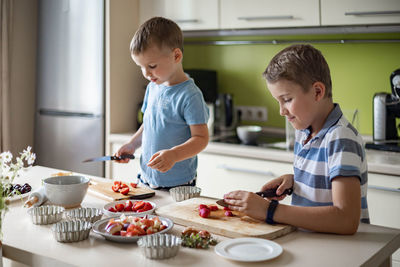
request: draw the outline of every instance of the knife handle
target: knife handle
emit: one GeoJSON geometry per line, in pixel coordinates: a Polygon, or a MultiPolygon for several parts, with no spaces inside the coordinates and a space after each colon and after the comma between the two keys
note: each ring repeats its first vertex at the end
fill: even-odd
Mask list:
{"type": "Polygon", "coordinates": [[[278,196],[276,193],[277,188],[273,189],[268,189],[264,191],[260,192],[256,192],[256,194],[260,196],[265,198],[274,197],[278,197],[286,194],[287,195],[291,195],[293,191],[293,189],[291,188],[285,190],[282,194],[278,196]]]}
{"type": "Polygon", "coordinates": [[[119,156],[121,157],[113,156],[111,158],[112,160],[116,160],[127,159],[127,158],[131,159],[135,159],[135,156],[132,154],[125,154],[123,155],[119,156]]]}

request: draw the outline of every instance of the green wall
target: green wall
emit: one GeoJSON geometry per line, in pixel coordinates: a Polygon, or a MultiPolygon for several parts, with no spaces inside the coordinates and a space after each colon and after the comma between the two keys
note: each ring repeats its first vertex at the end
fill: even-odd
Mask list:
{"type": "MultiPolygon", "coordinates": [[[[196,44],[195,41],[230,40],[285,40],[292,41],[329,39],[333,40],[350,39],[400,39],[400,33],[390,34],[337,35],[315,36],[286,36],[250,37],[198,38],[185,39],[184,68],[217,69],[219,92],[233,93],[235,105],[264,106],[268,107],[268,121],[259,125],[277,127],[284,127],[284,118],[279,115],[279,106],[267,90],[265,82],[261,75],[268,63],[275,54],[291,44],[262,44],[240,45],[218,45],[196,44]]],[[[390,92],[389,76],[396,69],[400,68],[400,42],[327,44],[308,42],[321,51],[325,57],[330,67],[333,86],[333,96],[334,102],[340,103],[342,109],[350,112],[357,108],[359,112],[359,131],[365,135],[372,135],[372,103],[373,95],[377,92],[390,92]]]]}

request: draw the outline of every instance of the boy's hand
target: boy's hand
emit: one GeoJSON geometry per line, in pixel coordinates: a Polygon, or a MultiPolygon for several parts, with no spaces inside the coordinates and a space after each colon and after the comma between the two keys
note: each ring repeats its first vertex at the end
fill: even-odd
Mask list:
{"type": "MultiPolygon", "coordinates": [[[[263,186],[260,191],[264,191],[268,189],[273,189],[277,188],[276,193],[277,195],[281,195],[286,189],[292,188],[293,187],[294,179],[292,174],[286,174],[281,176],[270,181],[263,186]]],[[[280,200],[284,199],[287,195],[282,195],[283,196],[275,197],[274,197],[270,199],[280,200]]]]}
{"type": "MultiPolygon", "coordinates": [[[[126,143],[128,144],[124,144],[114,155],[120,157],[121,155],[128,154],[134,154],[135,150],[135,148],[133,144],[131,143],[126,143]]],[[[131,160],[129,158],[125,158],[127,159],[116,160],[116,162],[121,163],[127,163],[131,160]]]]}
{"type": "Polygon", "coordinates": [[[174,151],[170,150],[161,150],[157,152],[150,158],[150,159],[147,165],[149,167],[164,173],[171,169],[173,167],[177,160],[176,159],[176,154],[174,151]]]}
{"type": "Polygon", "coordinates": [[[266,216],[266,212],[269,206],[269,201],[261,197],[254,193],[246,191],[238,190],[239,191],[234,191],[224,195],[224,201],[229,204],[229,209],[242,212],[251,217],[261,220],[265,220],[266,216]]]}

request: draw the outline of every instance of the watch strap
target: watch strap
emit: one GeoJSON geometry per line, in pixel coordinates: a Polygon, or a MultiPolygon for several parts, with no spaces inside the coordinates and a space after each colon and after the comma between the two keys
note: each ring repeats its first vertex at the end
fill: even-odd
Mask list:
{"type": "Polygon", "coordinates": [[[277,206],[278,206],[279,202],[276,200],[271,200],[268,208],[267,213],[266,220],[265,220],[267,224],[275,224],[275,221],[273,219],[274,214],[277,206]]]}

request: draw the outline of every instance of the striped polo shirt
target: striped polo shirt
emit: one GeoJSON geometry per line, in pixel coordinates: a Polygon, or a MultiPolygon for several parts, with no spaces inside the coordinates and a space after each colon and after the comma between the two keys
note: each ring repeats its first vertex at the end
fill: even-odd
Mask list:
{"type": "Polygon", "coordinates": [[[361,222],[369,223],[369,218],[367,200],[367,182],[368,178],[367,169],[367,163],[365,153],[364,144],[361,136],[342,114],[339,104],[335,104],[335,107],[329,115],[322,129],[310,140],[305,145],[304,142],[310,134],[310,129],[297,130],[294,151],[294,190],[292,198],[292,205],[305,206],[332,206],[332,180],[336,177],[340,176],[347,177],[355,176],[360,179],[361,193],[361,222]]]}

